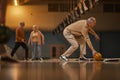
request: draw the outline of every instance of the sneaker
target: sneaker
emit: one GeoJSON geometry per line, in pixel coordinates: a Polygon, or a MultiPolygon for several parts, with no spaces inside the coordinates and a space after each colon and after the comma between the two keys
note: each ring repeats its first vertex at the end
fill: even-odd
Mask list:
{"type": "Polygon", "coordinates": [[[24,59],[24,61],[29,61],[29,58],[25,58],[27,59],[24,59]]]}
{"type": "Polygon", "coordinates": [[[36,58],[31,60],[37,60],[42,61],[44,59],[42,58],[36,58]]]}
{"type": "Polygon", "coordinates": [[[64,56],[60,56],[60,60],[67,61],[69,60],[64,56]]]}
{"type": "Polygon", "coordinates": [[[41,61],[43,61],[43,58],[40,58],[41,61]]]}
{"type": "Polygon", "coordinates": [[[80,57],[80,60],[87,61],[89,60],[85,57],[80,57]]]}

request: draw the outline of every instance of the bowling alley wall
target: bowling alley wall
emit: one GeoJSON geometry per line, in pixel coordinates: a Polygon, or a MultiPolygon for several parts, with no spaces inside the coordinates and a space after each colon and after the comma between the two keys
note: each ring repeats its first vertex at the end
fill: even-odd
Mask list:
{"type": "MultiPolygon", "coordinates": [[[[6,15],[6,26],[7,24],[10,28],[15,29],[18,25],[20,21],[25,21],[26,25],[27,30],[28,29],[31,29],[31,26],[35,24],[38,25],[41,30],[47,31],[51,31],[56,28],[59,23],[63,21],[63,20],[67,15],[69,12],[64,11],[54,10],[49,9],[49,8],[48,4],[42,4],[40,5],[27,5],[17,6],[13,6],[9,5],[7,8],[6,15]]],[[[81,19],[85,19],[91,16],[92,16],[96,17],[97,21],[97,26],[96,24],[95,30],[100,31],[114,31],[112,30],[116,31],[120,30],[120,29],[119,25],[120,27],[119,19],[120,15],[119,12],[112,11],[110,12],[104,12],[103,4],[98,4],[100,5],[96,5],[94,9],[90,11],[86,12],[86,14],[82,15],[81,14],[81,19]]]]}
{"type": "MultiPolygon", "coordinates": [[[[65,39],[62,34],[63,33],[55,34],[53,35],[52,31],[56,28],[59,23],[63,21],[63,20],[69,12],[61,11],[50,11],[49,9],[49,5],[47,4],[36,5],[32,5],[28,4],[29,5],[24,5],[18,6],[8,5],[7,7],[6,16],[6,20],[5,24],[10,27],[13,31],[13,35],[11,37],[10,41],[7,43],[10,48],[13,48],[13,46],[15,38],[15,32],[14,30],[19,26],[19,22],[21,21],[25,21],[26,39],[28,40],[30,33],[32,29],[32,25],[38,25],[40,30],[42,31],[45,37],[45,43],[42,47],[42,56],[46,58],[56,57],[57,56],[52,56],[54,52],[54,55],[58,55],[57,57],[65,51],[70,45],[65,39]],[[64,51],[60,53],[56,53],[61,49],[64,51]],[[65,47],[60,48],[58,47],[63,46],[65,47]]],[[[103,4],[100,4],[96,6],[95,7],[93,10],[89,11],[82,15],[80,19],[85,19],[91,16],[92,16],[96,17],[97,23],[94,29],[97,32],[101,39],[98,42],[93,39],[95,39],[91,34],[90,37],[93,43],[93,45],[95,49],[103,54],[103,57],[120,57],[120,14],[119,10],[117,13],[114,9],[113,11],[107,10],[104,9],[105,4],[113,4],[111,3],[107,3],[103,4]]],[[[92,57],[90,49],[89,49],[87,45],[87,57],[92,57]]],[[[70,57],[79,57],[79,49],[70,57]]],[[[22,49],[18,50],[21,51],[22,49]]],[[[116,4],[118,3],[113,3],[116,4]]],[[[119,7],[120,9],[120,6],[119,7]]]]}

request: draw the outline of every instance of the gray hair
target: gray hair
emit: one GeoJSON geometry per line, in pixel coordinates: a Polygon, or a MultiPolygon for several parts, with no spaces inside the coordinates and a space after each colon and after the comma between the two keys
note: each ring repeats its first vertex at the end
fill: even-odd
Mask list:
{"type": "Polygon", "coordinates": [[[91,17],[87,19],[87,22],[90,23],[95,22],[96,24],[96,20],[95,17],[91,17]]]}

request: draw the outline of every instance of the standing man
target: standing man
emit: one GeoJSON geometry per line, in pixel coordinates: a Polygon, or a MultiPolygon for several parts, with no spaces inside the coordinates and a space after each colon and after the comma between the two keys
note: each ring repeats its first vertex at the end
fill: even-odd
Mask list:
{"type": "Polygon", "coordinates": [[[16,30],[16,36],[15,45],[11,53],[12,58],[13,57],[17,49],[18,49],[21,45],[24,50],[25,48],[25,60],[28,60],[28,48],[26,44],[25,36],[24,29],[25,23],[24,22],[20,22],[20,24],[18,28],[16,30]]]}
{"type": "Polygon", "coordinates": [[[93,47],[89,37],[88,32],[89,32],[93,35],[95,36],[96,40],[99,40],[100,39],[98,35],[94,32],[92,28],[96,25],[96,19],[93,17],[91,17],[86,20],[80,20],[73,23],[69,25],[64,29],[63,34],[66,39],[71,45],[64,54],[63,53],[60,57],[61,60],[68,61],[67,57],[69,57],[79,46],[80,44],[80,60],[87,60],[86,56],[85,58],[86,52],[86,43],[87,43],[89,47],[92,51],[92,55],[93,55],[97,52],[93,47]]]}

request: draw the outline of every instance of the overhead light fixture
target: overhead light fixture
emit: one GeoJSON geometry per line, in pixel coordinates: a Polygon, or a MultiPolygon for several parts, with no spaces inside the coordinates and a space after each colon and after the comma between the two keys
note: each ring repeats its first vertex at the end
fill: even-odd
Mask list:
{"type": "Polygon", "coordinates": [[[18,6],[18,0],[14,0],[14,5],[17,6],[18,6]]]}

